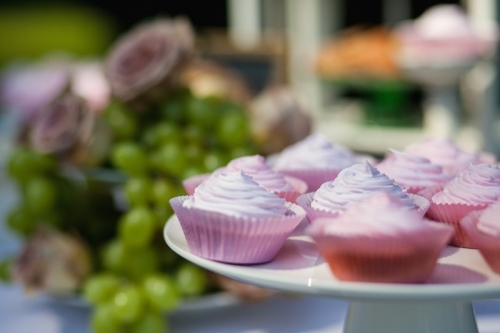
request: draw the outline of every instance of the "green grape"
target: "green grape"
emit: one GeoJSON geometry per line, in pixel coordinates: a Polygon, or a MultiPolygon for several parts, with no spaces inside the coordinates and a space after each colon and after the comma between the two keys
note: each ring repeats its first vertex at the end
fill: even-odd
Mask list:
{"type": "Polygon", "coordinates": [[[105,304],[96,306],[94,311],[91,317],[91,321],[90,325],[93,333],[114,333],[120,332],[120,323],[116,320],[114,310],[115,312],[115,307],[111,304],[105,304]]]}
{"type": "Polygon", "coordinates": [[[207,279],[205,271],[200,268],[199,267],[185,261],[179,268],[176,273],[175,278],[176,282],[181,294],[188,296],[193,296],[201,294],[207,286],[207,279]]]}
{"type": "Polygon", "coordinates": [[[130,333],[167,333],[168,331],[163,317],[160,313],[146,312],[142,317],[138,319],[138,321],[131,326],[130,333]]]}
{"type": "Polygon", "coordinates": [[[158,270],[159,265],[159,261],[158,254],[154,248],[147,247],[145,248],[132,249],[126,252],[127,254],[127,263],[124,268],[123,273],[128,277],[132,279],[137,281],[154,272],[158,270]]]}
{"type": "Polygon", "coordinates": [[[156,224],[156,218],[153,212],[149,209],[145,207],[135,207],[126,213],[121,219],[119,223],[119,236],[125,245],[132,248],[143,247],[149,243],[153,235],[156,224]]]}
{"type": "Polygon", "coordinates": [[[44,213],[50,211],[54,206],[56,199],[57,192],[56,188],[55,183],[48,179],[40,177],[38,177],[31,180],[26,184],[25,191],[25,201],[27,206],[30,211],[36,214],[44,213]]]}
{"type": "Polygon", "coordinates": [[[116,276],[109,274],[104,274],[100,273],[102,274],[92,276],[86,281],[83,287],[83,293],[85,298],[92,304],[96,305],[100,304],[104,304],[112,300],[114,296],[118,290],[120,286],[120,280],[116,276]]]}
{"type": "Polygon", "coordinates": [[[143,174],[147,171],[148,165],[148,159],[146,154],[143,148],[139,145],[131,142],[121,143],[115,146],[112,151],[111,158],[114,165],[118,168],[130,174],[134,175],[139,174],[143,174]]]}
{"type": "Polygon", "coordinates": [[[176,124],[172,123],[163,122],[149,128],[145,131],[143,136],[143,140],[148,146],[153,147],[157,147],[172,141],[177,142],[181,141],[182,136],[181,132],[179,128],[176,124]]]}
{"type": "Polygon", "coordinates": [[[224,166],[229,162],[229,158],[228,155],[223,153],[219,151],[212,151],[207,153],[204,159],[204,166],[208,172],[212,172],[217,169],[224,166]]]}
{"type": "Polygon", "coordinates": [[[159,150],[154,153],[153,158],[153,163],[157,169],[168,174],[173,175],[180,175],[183,171],[186,164],[186,157],[184,151],[182,147],[179,143],[173,142],[163,145],[159,150]]]}
{"type": "Polygon", "coordinates": [[[170,205],[167,205],[163,206],[159,206],[155,207],[154,211],[157,218],[158,228],[163,229],[168,219],[172,216],[173,212],[173,210],[170,205]]]}
{"type": "Polygon", "coordinates": [[[185,109],[183,102],[181,98],[174,98],[168,100],[160,106],[160,112],[161,116],[165,119],[179,124],[185,121],[185,113],[184,111],[185,109]]]}
{"type": "Polygon", "coordinates": [[[198,175],[203,174],[207,172],[205,168],[202,166],[191,166],[193,167],[188,167],[183,173],[181,178],[184,179],[185,179],[198,175]]]}
{"type": "Polygon", "coordinates": [[[204,152],[203,148],[199,145],[190,143],[192,144],[187,144],[184,149],[186,157],[191,163],[202,163],[204,152]]]}
{"type": "Polygon", "coordinates": [[[7,225],[13,230],[23,236],[28,236],[33,233],[37,226],[37,222],[35,218],[26,207],[21,206],[10,211],[7,217],[7,225]]]}
{"type": "Polygon", "coordinates": [[[209,100],[205,98],[200,98],[194,97],[187,100],[186,105],[186,110],[189,121],[199,127],[205,128],[209,128],[217,122],[218,118],[218,113],[213,108],[209,100]]]}
{"type": "Polygon", "coordinates": [[[169,180],[160,178],[160,179],[155,180],[153,184],[152,195],[154,203],[159,206],[169,206],[169,200],[176,195],[176,187],[169,180]]]}
{"type": "Polygon", "coordinates": [[[112,303],[114,307],[113,312],[114,316],[121,322],[125,324],[131,323],[139,319],[143,312],[144,308],[145,300],[144,295],[142,290],[136,286],[130,285],[122,288],[116,293],[113,299],[113,303],[112,303]]]}
{"type": "Polygon", "coordinates": [[[130,178],[127,182],[125,186],[125,195],[128,202],[133,206],[144,205],[148,203],[151,197],[151,192],[153,188],[153,185],[151,180],[145,177],[133,177],[135,178],[130,178]]]}
{"type": "Polygon", "coordinates": [[[101,258],[104,268],[114,272],[121,272],[127,265],[127,252],[123,243],[118,240],[114,240],[108,244],[103,248],[102,254],[102,258],[101,258]]]}
{"type": "Polygon", "coordinates": [[[0,281],[9,282],[11,278],[11,269],[13,260],[10,258],[8,259],[4,259],[0,264],[0,281]]]}
{"type": "Polygon", "coordinates": [[[36,175],[36,159],[35,155],[32,151],[25,149],[16,149],[10,156],[8,162],[8,171],[11,176],[15,179],[19,181],[25,181],[31,178],[36,175]]]}
{"type": "Polygon", "coordinates": [[[104,112],[104,117],[114,135],[118,139],[130,139],[134,137],[137,132],[138,128],[138,122],[130,110],[123,104],[116,101],[113,101],[104,112]]]}
{"type": "Polygon", "coordinates": [[[255,149],[252,148],[248,146],[243,146],[231,150],[230,153],[230,158],[233,159],[245,156],[249,156],[257,154],[256,153],[255,149]]]}
{"type": "Polygon", "coordinates": [[[157,310],[166,310],[173,309],[178,304],[180,295],[174,280],[167,276],[162,274],[154,274],[146,277],[143,282],[142,286],[146,296],[147,301],[157,310]]]}
{"type": "Polygon", "coordinates": [[[245,144],[249,138],[249,131],[246,116],[242,113],[231,113],[221,119],[218,125],[217,130],[217,137],[221,144],[228,148],[234,148],[239,147],[245,144]]]}

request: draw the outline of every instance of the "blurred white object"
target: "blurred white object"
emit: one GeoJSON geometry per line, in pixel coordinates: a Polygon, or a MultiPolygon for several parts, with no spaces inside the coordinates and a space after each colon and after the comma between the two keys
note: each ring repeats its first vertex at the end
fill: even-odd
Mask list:
{"type": "Polygon", "coordinates": [[[108,104],[111,94],[108,82],[104,75],[103,69],[101,63],[97,61],[90,61],[86,62],[77,63],[73,66],[72,75],[72,79],[71,90],[77,95],[87,100],[89,106],[92,111],[102,111],[108,104]]]}

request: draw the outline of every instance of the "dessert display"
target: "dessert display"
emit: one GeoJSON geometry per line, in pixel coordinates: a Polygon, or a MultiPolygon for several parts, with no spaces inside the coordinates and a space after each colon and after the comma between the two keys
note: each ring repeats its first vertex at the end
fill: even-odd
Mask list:
{"type": "Polygon", "coordinates": [[[361,162],[367,158],[356,155],[348,149],[330,142],[324,135],[317,133],[311,135],[299,142],[284,149],[272,162],[272,167],[280,173],[301,179],[307,183],[309,191],[315,191],[325,182],[334,180],[341,170],[354,164],[361,162]]]}
{"type": "Polygon", "coordinates": [[[303,209],[298,206],[288,202],[262,187],[249,176],[241,171],[235,172],[222,172],[213,174],[210,179],[198,186],[192,196],[185,196],[173,198],[170,202],[180,222],[190,249],[193,253],[207,259],[231,263],[246,264],[262,263],[272,260],[281,248],[290,234],[305,216],[303,209]]]}
{"type": "Polygon", "coordinates": [[[395,181],[399,185],[406,189],[410,193],[417,193],[427,188],[439,186],[443,185],[454,176],[444,172],[441,166],[432,164],[429,159],[408,153],[405,153],[390,149],[390,153],[384,160],[377,164],[377,168],[395,181]]]}
{"type": "Polygon", "coordinates": [[[451,241],[451,245],[468,248],[475,248],[472,242],[462,228],[460,224],[460,220],[473,211],[482,210],[496,201],[500,199],[500,170],[497,165],[479,164],[475,165],[469,164],[468,168],[459,173],[456,177],[444,185],[443,189],[432,196],[430,208],[427,213],[430,219],[450,225],[455,228],[455,234],[451,241]]]}
{"type": "Polygon", "coordinates": [[[320,218],[308,229],[308,233],[313,237],[320,252],[327,262],[337,279],[345,281],[382,282],[389,283],[416,283],[425,282],[430,275],[442,250],[446,245],[453,232],[453,228],[443,225],[426,221],[414,211],[408,210],[403,202],[387,194],[380,193],[374,195],[363,201],[358,202],[349,207],[344,214],[334,219],[326,218],[320,218]]]}
{"type": "MultiPolygon", "coordinates": [[[[228,165],[217,170],[213,173],[226,172],[233,172],[242,171],[253,178],[253,180],[263,187],[290,202],[295,202],[296,198],[307,191],[307,184],[303,181],[297,178],[283,175],[275,171],[268,166],[263,156],[259,155],[254,155],[237,158],[229,162],[228,165]]],[[[183,185],[189,195],[193,194],[197,186],[209,178],[211,174],[205,174],[191,177],[184,180],[183,185]]]]}
{"type": "Polygon", "coordinates": [[[467,235],[472,245],[479,250],[482,255],[492,270],[499,274],[500,274],[500,207],[500,201],[498,201],[481,211],[472,211],[460,221],[460,225],[467,235]]]}
{"type": "Polygon", "coordinates": [[[335,217],[343,214],[351,205],[364,200],[376,193],[385,193],[390,196],[401,202],[405,208],[416,211],[419,215],[424,216],[429,206],[429,202],[424,198],[414,194],[410,194],[386,175],[382,173],[371,165],[368,161],[363,164],[356,164],[341,171],[335,180],[324,183],[316,192],[308,193],[299,197],[297,203],[305,209],[309,222],[312,223],[318,218],[323,217],[335,217]]]}

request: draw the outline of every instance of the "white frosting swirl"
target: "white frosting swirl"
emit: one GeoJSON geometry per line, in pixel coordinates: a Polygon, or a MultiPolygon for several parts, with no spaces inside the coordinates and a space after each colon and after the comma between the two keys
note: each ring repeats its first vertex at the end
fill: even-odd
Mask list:
{"type": "Polygon", "coordinates": [[[454,176],[443,172],[442,167],[431,163],[429,159],[412,154],[400,152],[390,149],[391,155],[382,161],[377,167],[380,171],[385,173],[397,183],[404,187],[418,187],[423,188],[444,183],[452,178],[454,176]]]}
{"type": "Polygon", "coordinates": [[[398,185],[394,184],[393,180],[366,162],[365,164],[356,164],[341,171],[335,180],[325,183],[315,192],[311,208],[329,211],[337,211],[341,213],[354,203],[360,201],[364,200],[375,193],[385,193],[398,200],[402,205],[408,209],[417,209],[412,200],[408,195],[407,192],[398,185]]]}
{"type": "Polygon", "coordinates": [[[270,168],[265,162],[265,158],[259,155],[252,156],[247,156],[238,158],[231,161],[225,169],[225,172],[233,172],[241,170],[246,174],[250,176],[260,185],[268,190],[273,192],[288,191],[293,190],[293,186],[287,182],[283,175],[270,168]]]}
{"type": "Polygon", "coordinates": [[[424,157],[430,160],[431,163],[441,166],[445,172],[453,173],[456,174],[467,167],[469,162],[476,164],[481,162],[478,154],[464,151],[460,149],[449,139],[429,139],[416,144],[411,145],[405,148],[405,152],[424,157]]]}
{"type": "Polygon", "coordinates": [[[500,201],[498,201],[493,204],[489,206],[484,210],[481,213],[478,220],[477,229],[482,233],[496,237],[500,237],[500,201]]]}
{"type": "Polygon", "coordinates": [[[467,169],[461,172],[444,186],[443,191],[436,193],[431,200],[436,203],[480,205],[490,204],[500,199],[500,171],[499,167],[495,165],[481,164],[474,165],[470,163],[467,169]]]}
{"type": "Polygon", "coordinates": [[[276,159],[273,166],[276,170],[323,169],[342,169],[357,163],[357,156],[347,149],[338,145],[332,144],[324,135],[317,133],[309,136],[303,140],[283,150],[281,154],[276,159]]]}
{"type": "Polygon", "coordinates": [[[285,200],[278,197],[273,193],[268,191],[257,183],[249,176],[240,171],[239,172],[221,173],[213,174],[210,179],[198,186],[195,190],[194,194],[183,203],[183,207],[194,208],[209,211],[217,212],[238,217],[248,217],[255,218],[285,216],[288,211],[285,200]]]}
{"type": "Polygon", "coordinates": [[[396,198],[384,193],[381,193],[373,195],[366,200],[354,203],[343,215],[333,220],[322,220],[327,222],[320,226],[325,234],[331,234],[349,236],[356,236],[360,235],[373,236],[385,235],[388,236],[396,236],[415,232],[429,227],[420,216],[413,211],[408,210],[404,204],[396,198]]]}

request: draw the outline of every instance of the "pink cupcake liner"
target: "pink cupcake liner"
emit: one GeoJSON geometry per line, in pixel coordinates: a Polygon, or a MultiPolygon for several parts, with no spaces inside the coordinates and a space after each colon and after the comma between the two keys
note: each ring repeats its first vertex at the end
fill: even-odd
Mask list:
{"type": "MultiPolygon", "coordinates": [[[[453,228],[435,223],[429,223],[432,227],[426,230],[419,231],[410,237],[392,236],[379,236],[375,237],[363,236],[326,235],[308,228],[309,233],[315,241],[319,251],[325,259],[334,275],[340,280],[348,281],[392,283],[416,283],[425,282],[431,274],[441,253],[453,232],[453,228]]],[[[320,219],[317,224],[325,223],[320,219]]]]}
{"type": "Polygon", "coordinates": [[[489,266],[495,273],[500,274],[500,237],[497,237],[483,233],[479,230],[477,228],[478,221],[481,214],[481,211],[473,211],[466,216],[460,221],[460,225],[467,235],[472,245],[477,248],[489,266]]]}
{"type": "Polygon", "coordinates": [[[437,204],[431,200],[431,206],[427,212],[427,216],[434,221],[449,225],[455,228],[455,232],[450,242],[450,245],[458,247],[475,249],[472,241],[465,231],[462,228],[460,224],[460,220],[470,213],[476,211],[485,209],[488,205],[478,205],[456,204],[437,204]]]}
{"type": "Polygon", "coordinates": [[[271,261],[276,256],[288,237],[305,216],[304,210],[295,204],[287,203],[290,213],[287,217],[255,218],[235,217],[219,213],[183,207],[183,203],[189,196],[174,197],[169,201],[179,220],[189,248],[193,254],[211,260],[237,264],[256,264],[271,261]]]}
{"type": "Polygon", "coordinates": [[[191,177],[186,179],[182,181],[182,184],[188,195],[193,195],[194,192],[197,187],[211,176],[210,172],[205,174],[202,174],[191,177]]]}
{"type": "Polygon", "coordinates": [[[301,179],[301,180],[305,181],[308,186],[308,191],[316,191],[324,183],[329,181],[333,181],[338,175],[342,169],[318,169],[316,170],[313,169],[309,170],[276,170],[285,175],[301,179]]]}
{"type": "Polygon", "coordinates": [[[294,190],[288,191],[275,191],[274,193],[279,197],[284,199],[289,202],[295,203],[297,198],[301,195],[307,192],[308,188],[308,186],[306,182],[298,178],[293,177],[289,176],[285,176],[285,180],[292,185],[293,189],[294,190]]]}
{"type": "Polygon", "coordinates": [[[306,213],[307,219],[311,225],[316,219],[323,218],[335,218],[339,216],[339,212],[332,212],[324,210],[315,209],[310,206],[314,198],[315,192],[311,192],[302,195],[297,198],[296,202],[299,206],[303,208],[306,213]]]}
{"type": "MultiPolygon", "coordinates": [[[[332,212],[324,210],[316,209],[312,208],[311,205],[313,201],[315,192],[311,192],[302,195],[298,197],[296,203],[304,209],[306,213],[309,223],[313,224],[316,219],[323,218],[336,218],[341,214],[338,212],[332,212]]],[[[418,207],[417,212],[422,218],[426,213],[430,206],[430,202],[425,198],[421,196],[413,194],[407,194],[413,200],[414,204],[418,207]]]]}

